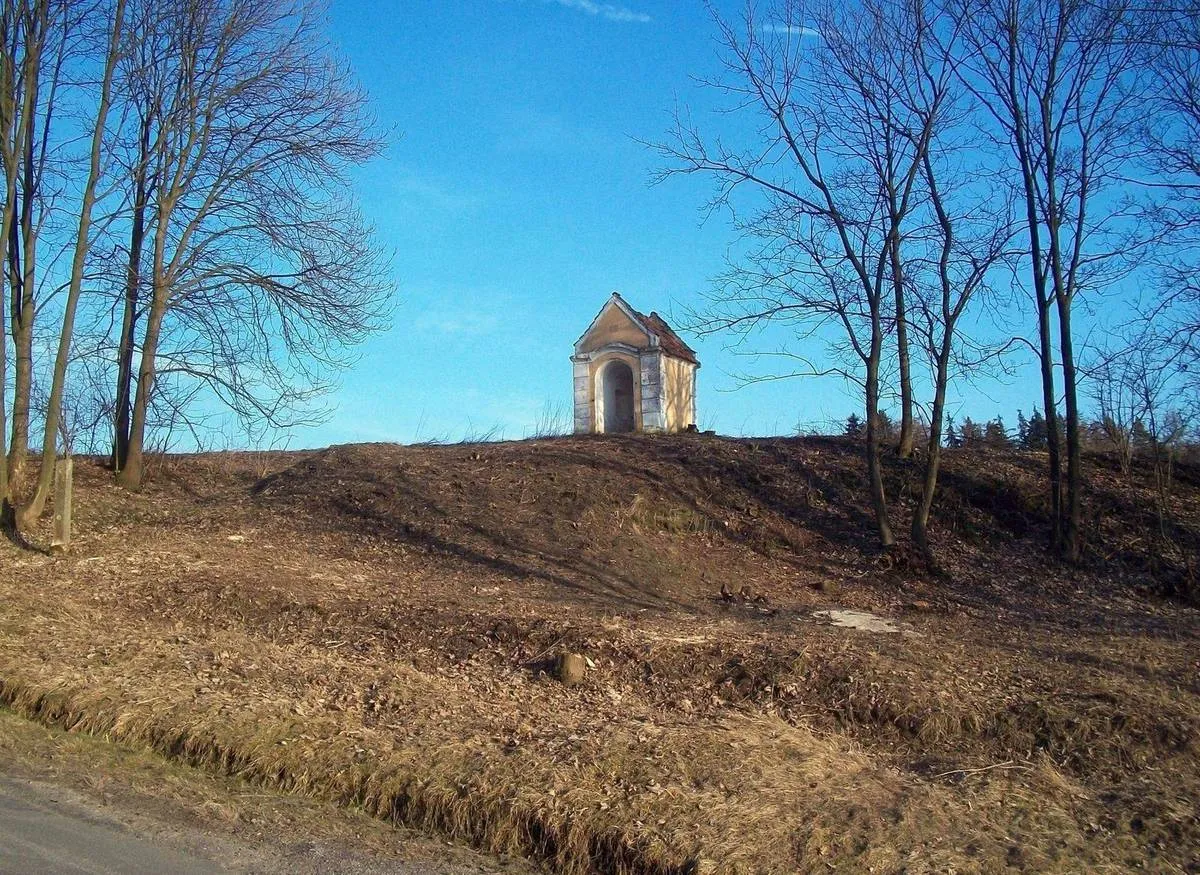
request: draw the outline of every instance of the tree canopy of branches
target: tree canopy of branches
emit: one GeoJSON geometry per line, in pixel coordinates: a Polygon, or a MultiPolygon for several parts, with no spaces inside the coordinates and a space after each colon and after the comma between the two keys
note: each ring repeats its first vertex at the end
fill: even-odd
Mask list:
{"type": "MultiPolygon", "coordinates": [[[[27,523],[41,514],[51,488],[61,411],[76,314],[83,286],[85,263],[89,253],[94,209],[98,199],[98,189],[102,172],[103,146],[112,99],[112,87],[123,31],[125,0],[116,0],[111,7],[99,5],[89,9],[89,23],[103,22],[91,36],[100,50],[101,73],[96,96],[94,115],[90,119],[90,147],[87,154],[85,183],[80,194],[76,228],[73,236],[71,263],[49,394],[44,413],[42,461],[34,494],[21,513],[21,522],[27,523]]],[[[65,29],[61,40],[66,41],[65,31],[74,23],[65,8],[61,16],[53,20],[65,29]]],[[[46,116],[47,139],[51,109],[47,109],[46,116]]],[[[27,48],[39,50],[27,41],[27,48]]]]}
{"type": "Polygon", "coordinates": [[[894,542],[880,466],[881,373],[891,353],[898,375],[901,416],[898,454],[906,457],[913,443],[913,392],[909,331],[915,325],[919,344],[932,360],[935,395],[924,496],[913,531],[924,548],[924,526],[936,487],[945,395],[961,317],[975,293],[985,287],[1007,239],[1005,212],[981,208],[980,198],[995,199],[952,155],[962,144],[963,95],[945,46],[947,18],[922,0],[874,0],[845,4],[784,0],[765,9],[749,3],[738,23],[717,19],[727,75],[708,84],[734,100],[736,109],[756,115],[757,138],[734,147],[709,138],[681,117],[660,152],[670,164],[660,175],[703,173],[715,179],[718,189],[710,206],[735,208],[744,189],[756,191],[759,205],[747,213],[735,212],[735,222],[749,245],[749,254],[722,278],[701,328],[747,333],[767,323],[792,325],[802,339],[832,336],[832,361],[820,366],[805,356],[794,375],[839,374],[863,388],[867,476],[880,542],[885,548],[894,542]]]}
{"type": "Polygon", "coordinates": [[[1150,327],[1152,345],[1169,347],[1183,369],[1191,374],[1186,387],[1194,394],[1197,389],[1195,374],[1200,373],[1200,3],[1193,1],[1165,4],[1156,11],[1150,43],[1145,52],[1146,65],[1152,72],[1152,111],[1144,123],[1146,182],[1167,194],[1156,204],[1152,219],[1169,234],[1172,243],[1159,258],[1159,291],[1145,320],[1150,327]]]}
{"type": "MultiPolygon", "coordinates": [[[[718,183],[712,206],[732,206],[740,188],[755,188],[763,205],[737,223],[753,249],[722,281],[706,328],[747,332],[767,321],[791,323],[810,337],[831,329],[839,338],[835,345],[844,362],[820,368],[805,360],[798,373],[840,373],[862,387],[864,394],[865,449],[871,498],[880,540],[886,547],[894,542],[880,467],[880,379],[886,335],[901,324],[905,297],[902,250],[946,79],[926,76],[895,34],[919,27],[908,7],[874,2],[848,12],[840,5],[787,3],[774,7],[762,18],[750,4],[737,24],[717,18],[727,75],[711,84],[759,119],[761,137],[747,147],[728,148],[679,117],[669,141],[658,148],[670,165],[661,174],[703,173],[718,183]]],[[[900,443],[911,447],[911,405],[906,402],[900,443]]],[[[902,375],[907,373],[907,346],[900,349],[902,375]]]]}
{"type": "Polygon", "coordinates": [[[956,0],[950,7],[963,36],[959,72],[1007,149],[1015,186],[1023,200],[1029,274],[1035,312],[1048,438],[1052,544],[1072,561],[1081,558],[1081,446],[1076,345],[1072,320],[1075,302],[1081,295],[1102,293],[1129,272],[1146,241],[1131,220],[1127,181],[1138,157],[1149,80],[1138,61],[1146,36],[1146,17],[1124,0],[987,0],[979,3],[956,0]],[[1067,494],[1062,494],[1059,430],[1055,386],[1056,355],[1063,382],[1067,494]],[[1057,337],[1052,336],[1052,319],[1057,319],[1057,337]]]}
{"type": "MultiPolygon", "coordinates": [[[[879,438],[872,433],[883,398],[898,397],[903,423],[917,394],[910,345],[926,354],[921,370],[932,384],[925,484],[913,523],[912,540],[928,554],[927,524],[946,421],[946,390],[952,377],[996,356],[1029,333],[1040,371],[1042,412],[1023,426],[1022,445],[1045,448],[1050,509],[1049,544],[1069,562],[1083,557],[1081,346],[1074,321],[1080,299],[1095,307],[1108,295],[1127,295],[1120,307],[1131,312],[1137,303],[1129,289],[1144,282],[1154,255],[1176,271],[1164,285],[1177,308],[1197,299],[1191,262],[1200,228],[1200,149],[1200,16],[1194,0],[1164,9],[1114,0],[859,0],[844,4],[785,0],[749,2],[736,22],[716,17],[725,74],[704,84],[731,99],[730,118],[753,113],[755,121],[713,138],[680,113],[666,145],[658,147],[668,164],[658,176],[700,172],[717,181],[708,209],[728,207],[744,245],[697,324],[701,330],[733,332],[739,343],[765,326],[792,329],[800,348],[785,353],[801,364],[782,376],[842,375],[862,387],[869,482],[882,545],[894,541],[878,473],[879,438]],[[1007,286],[1029,301],[1010,338],[986,342],[963,326],[968,307],[1007,286]],[[829,343],[833,355],[818,363],[813,342],[829,343]]],[[[951,433],[953,443],[969,444],[989,437],[968,420],[951,433]]],[[[1192,322],[1176,315],[1168,327],[1180,349],[1188,347],[1192,322]]],[[[1000,423],[992,423],[990,443],[1010,443],[1000,423]]]]}
{"type": "Polygon", "coordinates": [[[144,319],[135,391],[128,390],[133,368],[118,368],[117,460],[120,481],[131,487],[140,484],[147,412],[158,377],[181,376],[202,381],[231,408],[248,419],[280,425],[320,386],[314,365],[336,364],[341,353],[379,323],[388,286],[368,228],[343,195],[346,169],[375,155],[380,143],[370,135],[363,94],[320,46],[312,8],[287,2],[190,0],[176,3],[147,2],[136,35],[142,61],[130,65],[123,84],[138,106],[131,176],[133,204],[120,362],[128,359],[138,323],[144,319]],[[150,241],[145,265],[138,263],[144,238],[150,241]],[[132,413],[123,409],[132,394],[132,413]]]}
{"type": "MultiPolygon", "coordinates": [[[[34,378],[34,326],[41,299],[42,276],[39,246],[59,185],[61,146],[50,135],[61,114],[59,104],[67,76],[66,69],[85,49],[83,19],[89,12],[103,19],[105,8],[54,0],[4,0],[0,13],[0,77],[3,81],[0,97],[0,148],[5,184],[2,237],[0,244],[8,307],[6,328],[13,342],[13,392],[10,418],[6,404],[3,425],[11,427],[4,478],[5,496],[10,480],[14,488],[20,486],[28,454],[32,414],[31,400],[34,378]]],[[[7,377],[7,348],[0,356],[7,377]]]]}
{"type": "Polygon", "coordinates": [[[41,425],[43,465],[19,517],[25,525],[43,512],[59,443],[83,421],[103,414],[112,423],[114,465],[124,486],[139,487],[152,411],[186,418],[189,403],[220,401],[249,427],[284,427],[320,414],[311,404],[329,384],[330,374],[350,359],[354,345],[385,324],[391,292],[385,258],[350,195],[349,172],[380,152],[364,93],[321,35],[319,8],[303,0],[95,0],[87,5],[63,0],[0,0],[0,145],[5,187],[0,255],[7,287],[4,308],[15,353],[11,399],[7,398],[8,343],[0,351],[0,420],[8,451],[0,487],[8,513],[18,500],[31,423],[41,425]],[[47,227],[69,266],[36,273],[47,227]],[[35,392],[35,346],[57,350],[43,379],[46,391],[35,392]],[[86,376],[86,391],[68,384],[72,367],[86,376]],[[100,413],[63,409],[86,398],[100,413]]]}

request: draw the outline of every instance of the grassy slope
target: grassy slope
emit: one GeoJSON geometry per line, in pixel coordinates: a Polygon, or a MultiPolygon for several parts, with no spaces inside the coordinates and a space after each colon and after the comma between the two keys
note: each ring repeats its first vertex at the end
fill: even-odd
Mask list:
{"type": "Polygon", "coordinates": [[[142,749],[110,744],[90,736],[43,727],[0,707],[0,794],[37,804],[52,798],[55,810],[73,818],[129,830],[141,839],[212,861],[224,871],[290,875],[323,875],[332,871],[376,875],[416,872],[425,875],[525,875],[533,869],[514,860],[499,868],[494,861],[416,833],[400,831],[358,812],[278,793],[266,792],[233,778],[216,776],[159,757],[142,749]]]}
{"type": "MultiPolygon", "coordinates": [[[[308,454],[168,459],[145,494],[128,497],[108,485],[101,470],[81,467],[76,516],[81,541],[71,555],[54,559],[3,547],[9,574],[0,576],[0,673],[6,698],[44,717],[135,740],[274,784],[349,802],[496,850],[543,854],[564,868],[679,868],[706,858],[732,869],[786,870],[834,867],[923,870],[1187,868],[1200,841],[1197,731],[1200,721],[1197,611],[1154,594],[1185,589],[1187,561],[1197,545],[1200,498],[1192,471],[1180,471],[1173,558],[1150,545],[1145,475],[1128,485],[1100,460],[1092,460],[1090,566],[1068,570],[1047,563],[1037,540],[1042,512],[1037,456],[950,454],[935,536],[945,569],[938,577],[875,555],[856,448],[840,440],[740,441],[684,437],[556,440],[454,447],[349,446],[308,454]],[[815,608],[864,608],[898,619],[906,634],[878,635],[832,627],[812,616],[815,608]],[[586,653],[594,666],[580,686],[566,689],[538,672],[562,648],[586,653]],[[721,584],[752,587],[767,603],[729,606],[716,597],[721,584]]],[[[901,524],[920,469],[892,464],[889,485],[901,524]]]]}

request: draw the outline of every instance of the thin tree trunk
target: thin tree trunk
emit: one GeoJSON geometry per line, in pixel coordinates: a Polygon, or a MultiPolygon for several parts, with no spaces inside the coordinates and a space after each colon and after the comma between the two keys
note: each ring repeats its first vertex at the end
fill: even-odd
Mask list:
{"type": "MultiPolygon", "coordinates": [[[[15,177],[8,154],[14,122],[15,102],[12,98],[13,90],[13,60],[8,52],[10,19],[7,7],[3,14],[3,30],[0,35],[0,138],[5,152],[3,164],[5,183],[5,198],[0,213],[0,278],[7,276],[9,235],[15,219],[15,177]]],[[[7,415],[7,341],[4,335],[7,296],[3,292],[3,281],[0,279],[0,530],[11,528],[12,508],[7,459],[8,428],[7,415]]]]}
{"type": "Polygon", "coordinates": [[[90,246],[90,226],[101,169],[102,150],[108,112],[111,104],[112,83],[121,45],[125,0],[116,0],[100,95],[91,142],[89,173],[82,197],[70,277],[43,434],[42,456],[36,490],[28,505],[21,510],[20,522],[24,527],[40,516],[44,509],[52,483],[59,427],[76,310],[81,292],[85,262],[90,246]]]}
{"type": "Polygon", "coordinates": [[[170,212],[174,208],[169,195],[160,188],[157,193],[155,228],[152,262],[152,290],[149,310],[146,317],[146,332],[143,340],[125,462],[117,476],[118,483],[126,489],[136,490],[141,488],[144,472],[144,441],[148,409],[156,373],[156,359],[162,324],[166,311],[169,291],[166,275],[166,246],[170,212]]]}
{"type": "Polygon", "coordinates": [[[125,463],[117,475],[117,482],[126,489],[137,490],[141,487],[144,474],[144,440],[148,409],[155,378],[155,364],[162,322],[166,310],[165,293],[160,295],[159,283],[156,277],[155,293],[147,319],[146,333],[143,341],[136,392],[134,401],[125,463]]]}
{"type": "Polygon", "coordinates": [[[938,266],[941,312],[943,332],[940,346],[937,351],[935,374],[935,392],[931,416],[925,472],[920,501],[913,517],[911,531],[914,543],[929,563],[934,563],[933,552],[928,540],[928,522],[937,487],[940,465],[942,432],[951,353],[956,325],[971,292],[970,286],[963,286],[958,304],[951,307],[951,290],[953,286],[949,269],[950,260],[954,247],[954,224],[945,208],[930,155],[926,153],[921,160],[926,182],[942,235],[938,266]]]}
{"type": "MultiPolygon", "coordinates": [[[[7,342],[0,332],[0,528],[7,528],[10,521],[11,501],[6,449],[7,437],[7,342]]],[[[7,256],[7,234],[0,234],[0,265],[7,256]]],[[[5,204],[3,212],[3,223],[6,229],[10,221],[11,211],[9,207],[10,201],[5,204]]],[[[4,295],[0,294],[0,324],[3,324],[6,308],[4,295]]]]}
{"type": "MultiPolygon", "coordinates": [[[[1040,232],[1033,168],[1029,155],[1023,114],[1014,111],[1015,139],[1022,172],[1025,200],[1027,230],[1030,242],[1030,256],[1038,318],[1039,356],[1045,413],[1048,453],[1048,475],[1051,508],[1049,537],[1051,549],[1056,552],[1060,551],[1062,540],[1062,509],[1061,468],[1053,368],[1053,348],[1051,343],[1050,306],[1040,232]]],[[[1013,101],[1017,97],[1014,84],[1013,101]]]]}
{"type": "Polygon", "coordinates": [[[131,385],[141,277],[141,263],[144,240],[147,191],[146,170],[149,149],[150,119],[148,115],[142,122],[138,163],[134,175],[134,203],[121,335],[117,351],[118,368],[114,426],[113,466],[115,471],[123,470],[127,462],[131,423],[131,385]]]}
{"type": "Polygon", "coordinates": [[[10,319],[14,350],[14,376],[11,436],[9,447],[8,464],[10,483],[14,489],[20,488],[28,458],[32,384],[34,303],[32,290],[35,279],[35,267],[31,262],[35,258],[36,241],[25,235],[25,223],[23,218],[18,224],[21,231],[21,248],[9,256],[12,267],[12,301],[10,319]]]}
{"type": "MultiPolygon", "coordinates": [[[[19,285],[19,259],[15,232],[17,227],[15,204],[15,175],[9,181],[4,213],[4,249],[5,259],[0,267],[3,271],[6,288],[1,296],[7,302],[9,289],[15,302],[17,298],[19,285]]],[[[13,458],[10,450],[9,425],[7,414],[7,398],[0,418],[3,434],[0,438],[0,467],[3,471],[5,499],[13,498],[13,458]]],[[[7,336],[0,338],[0,347],[3,347],[5,359],[5,372],[0,380],[0,393],[7,393],[7,336]]],[[[0,319],[0,335],[4,335],[14,326],[0,319]]],[[[14,392],[14,414],[16,405],[16,393],[14,392]]],[[[8,313],[0,313],[0,316],[8,317],[8,313]]],[[[8,306],[0,309],[7,310],[8,306]]]]}
{"type": "Polygon", "coordinates": [[[134,339],[137,321],[136,294],[127,287],[125,299],[121,333],[117,350],[118,371],[117,376],[114,417],[114,433],[112,463],[114,472],[122,470],[127,462],[130,427],[132,368],[134,353],[134,339]]]}
{"type": "Polygon", "coordinates": [[[889,520],[881,466],[878,426],[879,398],[878,375],[882,344],[882,337],[877,322],[872,328],[871,346],[866,367],[865,393],[866,399],[866,450],[870,498],[876,521],[881,546],[888,549],[895,543],[889,520]]]}
{"type": "Polygon", "coordinates": [[[25,71],[26,81],[22,112],[23,134],[20,144],[22,165],[19,196],[20,214],[10,233],[10,284],[12,299],[10,316],[14,350],[14,386],[12,428],[8,459],[10,489],[20,490],[28,457],[33,361],[32,355],[35,303],[37,229],[32,221],[37,186],[34,167],[35,139],[34,114],[37,108],[40,64],[40,46],[29,45],[25,71]]]}
{"type": "Polygon", "coordinates": [[[1081,447],[1077,393],[1077,375],[1073,351],[1070,298],[1060,296],[1058,300],[1058,311],[1060,334],[1060,352],[1063,374],[1066,428],[1067,477],[1064,542],[1063,546],[1065,558],[1071,562],[1079,562],[1082,558],[1081,447]]]}
{"type": "MultiPolygon", "coordinates": [[[[8,471],[6,447],[7,439],[7,342],[0,332],[0,531],[9,530],[12,525],[12,504],[8,471]]],[[[7,257],[6,235],[0,235],[0,259],[7,257]]],[[[4,295],[0,294],[0,324],[3,324],[6,308],[4,295]]],[[[6,204],[4,221],[7,225],[9,212],[6,204]]]]}
{"type": "Polygon", "coordinates": [[[1052,551],[1059,552],[1062,544],[1062,509],[1061,471],[1054,381],[1049,308],[1050,304],[1040,231],[1034,160],[1030,151],[1030,134],[1022,103],[1022,94],[1017,82],[1019,42],[1020,38],[1016,6],[1010,6],[1006,22],[1007,80],[1007,99],[1012,115],[1014,144],[1020,166],[1025,204],[1025,220],[1030,243],[1030,256],[1038,318],[1039,352],[1048,447],[1048,475],[1051,508],[1049,538],[1052,551]]]}
{"type": "Polygon", "coordinates": [[[1037,298],[1039,312],[1039,353],[1045,413],[1051,507],[1051,519],[1050,540],[1051,548],[1056,552],[1061,551],[1063,540],[1061,461],[1061,445],[1054,387],[1053,362],[1049,307],[1049,302],[1044,299],[1044,291],[1039,291],[1037,298]]]}
{"type": "MultiPolygon", "coordinates": [[[[1061,483],[1059,487],[1059,551],[1068,561],[1077,562],[1081,556],[1080,531],[1080,436],[1071,322],[1072,286],[1064,270],[1058,187],[1056,140],[1051,122],[1051,92],[1047,89],[1040,98],[1042,142],[1044,154],[1047,240],[1054,301],[1057,305],[1059,336],[1059,353],[1063,370],[1067,464],[1067,484],[1066,507],[1062,506],[1061,483]]],[[[1080,192],[1080,223],[1075,229],[1076,234],[1084,234],[1082,209],[1086,196],[1080,192]]],[[[1060,452],[1054,441],[1051,445],[1052,453],[1060,452]]],[[[1044,354],[1049,348],[1048,338],[1043,344],[1044,354]]],[[[1048,320],[1049,304],[1047,300],[1046,308],[1048,320]]],[[[1057,439],[1057,428],[1053,433],[1057,439]]]]}
{"type": "MultiPolygon", "coordinates": [[[[0,530],[11,528],[12,518],[12,504],[9,481],[6,449],[7,437],[7,343],[0,332],[0,530]]],[[[0,259],[7,256],[6,235],[0,235],[0,259]]],[[[4,295],[0,294],[0,324],[2,324],[6,308],[4,295]]],[[[9,221],[8,210],[6,205],[4,219],[5,225],[9,221]]]]}
{"type": "Polygon", "coordinates": [[[935,559],[928,541],[928,522],[939,476],[943,420],[951,349],[952,325],[946,329],[937,360],[936,386],[931,415],[930,430],[927,447],[927,456],[921,498],[912,520],[912,537],[915,545],[930,563],[935,559]]]}
{"type": "MultiPolygon", "coordinates": [[[[890,246],[890,252],[895,304],[897,352],[901,401],[901,418],[897,454],[902,459],[908,459],[912,454],[915,443],[914,403],[911,377],[905,294],[903,283],[903,267],[900,255],[900,242],[898,230],[894,230],[890,246]]],[[[894,220],[893,228],[898,228],[898,222],[894,220]]]]}
{"type": "Polygon", "coordinates": [[[21,306],[22,294],[14,294],[11,318],[11,326],[14,345],[14,375],[11,430],[7,465],[11,484],[18,489],[23,479],[28,456],[28,441],[30,418],[32,382],[32,311],[31,306],[21,306]]]}
{"type": "Polygon", "coordinates": [[[0,213],[0,530],[11,530],[14,522],[12,498],[8,473],[7,341],[6,330],[10,235],[15,226],[17,169],[13,135],[16,129],[15,58],[13,50],[17,25],[13,7],[6,3],[0,15],[0,138],[5,197],[0,213]]]}

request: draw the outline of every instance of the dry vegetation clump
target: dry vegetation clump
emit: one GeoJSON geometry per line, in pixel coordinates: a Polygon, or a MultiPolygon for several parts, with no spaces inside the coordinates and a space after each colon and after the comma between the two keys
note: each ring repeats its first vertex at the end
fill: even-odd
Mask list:
{"type": "MultiPolygon", "coordinates": [[[[169,459],[138,496],[111,489],[101,471],[81,464],[74,552],[55,558],[4,547],[7,572],[0,577],[0,698],[50,723],[122,739],[273,786],[353,805],[500,853],[536,856],[564,871],[688,871],[709,860],[725,871],[863,870],[1188,871],[1200,842],[1200,694],[1196,610],[1156,596],[1153,573],[1101,559],[1114,534],[1100,527],[1089,568],[1050,566],[1036,542],[1035,458],[1021,453],[988,460],[950,453],[947,509],[935,530],[943,563],[937,574],[884,561],[871,549],[857,447],[839,439],[740,441],[683,437],[549,440],[449,447],[352,446],[289,455],[263,477],[260,459],[224,456],[169,459]],[[898,632],[883,635],[830,625],[816,609],[856,609],[890,617],[898,632]],[[588,669],[579,685],[562,686],[545,671],[562,652],[583,654],[588,669]]],[[[888,474],[901,514],[911,470],[897,463],[888,474]]],[[[1096,495],[1125,495],[1103,475],[1091,484],[1096,495]]],[[[1196,506],[1192,486],[1181,486],[1181,509],[1196,506]]]]}

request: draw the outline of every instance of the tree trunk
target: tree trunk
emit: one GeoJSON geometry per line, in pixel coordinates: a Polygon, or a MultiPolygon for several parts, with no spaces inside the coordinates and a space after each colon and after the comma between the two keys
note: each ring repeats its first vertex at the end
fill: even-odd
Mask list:
{"type": "Polygon", "coordinates": [[[1048,452],[1048,475],[1051,510],[1049,538],[1052,551],[1057,553],[1062,547],[1062,511],[1061,468],[1053,367],[1053,348],[1051,343],[1050,306],[1041,241],[1034,170],[1029,156],[1023,117],[1018,113],[1015,117],[1017,149],[1022,172],[1025,200],[1027,230],[1030,242],[1030,256],[1038,318],[1039,356],[1045,414],[1048,452]]]}
{"type": "Polygon", "coordinates": [[[169,291],[166,269],[167,232],[171,210],[174,206],[171,195],[160,188],[156,194],[154,242],[153,246],[150,307],[146,317],[146,332],[143,341],[128,441],[125,463],[117,474],[117,482],[126,489],[137,490],[141,488],[144,474],[144,442],[148,410],[156,374],[156,358],[162,323],[166,313],[169,291]]]}
{"type": "Polygon", "coordinates": [[[894,231],[890,249],[895,305],[897,351],[901,401],[901,418],[897,454],[903,460],[911,457],[915,443],[914,403],[910,367],[910,363],[905,295],[903,284],[903,268],[900,255],[900,243],[898,231],[894,231]]]}
{"type": "Polygon", "coordinates": [[[11,439],[9,445],[8,465],[10,482],[15,489],[20,487],[28,457],[33,363],[32,349],[33,345],[34,302],[32,292],[35,273],[31,260],[35,255],[35,244],[27,238],[21,241],[24,257],[14,252],[10,254],[12,299],[10,319],[14,350],[14,373],[11,439]]]}
{"type": "Polygon", "coordinates": [[[19,215],[11,229],[10,247],[11,329],[14,346],[14,386],[12,428],[8,459],[10,490],[19,491],[28,457],[33,361],[32,351],[35,298],[37,230],[34,221],[34,207],[38,192],[38,174],[35,168],[37,133],[36,116],[38,109],[44,40],[48,22],[49,5],[40,3],[35,14],[31,14],[25,28],[24,88],[22,95],[21,122],[15,159],[19,164],[19,191],[14,191],[14,206],[19,200],[19,215]]]}
{"type": "MultiPolygon", "coordinates": [[[[7,529],[11,523],[11,498],[7,456],[8,433],[7,428],[7,343],[3,331],[7,308],[2,279],[0,281],[0,530],[7,529]]],[[[0,279],[7,273],[9,232],[15,217],[12,177],[6,173],[6,195],[0,216],[0,279]]],[[[11,134],[12,124],[11,101],[6,100],[6,95],[11,93],[11,83],[10,66],[6,63],[4,69],[0,71],[0,89],[10,89],[0,96],[0,136],[6,144],[11,134]]]]}
{"type": "Polygon", "coordinates": [[[1058,311],[1060,334],[1060,351],[1063,373],[1066,427],[1067,479],[1064,540],[1063,545],[1064,557],[1071,562],[1079,562],[1082,558],[1082,545],[1081,518],[1082,513],[1081,490],[1081,440],[1077,394],[1077,374],[1074,360],[1071,321],[1071,301],[1069,296],[1058,296],[1058,311]]]}
{"type": "Polygon", "coordinates": [[[881,546],[888,549],[895,543],[889,520],[881,466],[878,426],[879,398],[878,375],[882,341],[877,322],[872,331],[870,351],[866,367],[865,395],[866,399],[866,450],[870,496],[881,546]]]}
{"type": "Polygon", "coordinates": [[[156,277],[154,296],[148,316],[146,334],[143,342],[135,397],[133,407],[125,463],[117,475],[117,481],[124,488],[135,491],[141,488],[144,472],[144,440],[148,408],[155,378],[155,363],[162,322],[166,308],[166,295],[160,293],[159,284],[156,277]]]}
{"type": "MultiPolygon", "coordinates": [[[[14,384],[12,428],[8,459],[10,486],[15,490],[20,488],[28,458],[33,364],[33,341],[35,305],[37,230],[33,221],[33,208],[36,185],[33,174],[32,153],[34,147],[31,136],[27,136],[21,148],[25,151],[23,176],[20,196],[20,217],[12,228],[10,242],[11,331],[14,347],[14,384]]],[[[31,122],[26,127],[32,131],[31,122]]]]}
{"type": "Polygon", "coordinates": [[[17,292],[14,296],[11,318],[11,327],[14,345],[14,370],[11,437],[9,444],[8,467],[10,482],[14,488],[19,488],[24,478],[24,473],[28,458],[32,381],[33,305],[17,292]]]}
{"type": "MultiPolygon", "coordinates": [[[[9,482],[6,446],[7,441],[7,344],[0,331],[0,530],[7,525],[10,506],[10,486],[9,482]]],[[[7,257],[7,233],[0,234],[0,265],[4,264],[7,257]]],[[[10,207],[11,201],[6,201],[3,210],[3,223],[5,233],[10,221],[11,211],[10,207]]],[[[0,293],[0,325],[3,325],[6,308],[4,295],[0,293]]]]}
{"type": "Polygon", "coordinates": [[[117,351],[118,372],[117,376],[114,427],[113,466],[115,471],[123,470],[127,461],[131,422],[131,386],[141,278],[141,263],[145,230],[145,215],[147,206],[146,163],[148,159],[151,121],[148,115],[142,122],[138,165],[134,173],[134,203],[121,334],[117,351]]]}
{"type": "Polygon", "coordinates": [[[1039,352],[1045,412],[1051,506],[1050,546],[1053,551],[1060,552],[1063,543],[1061,464],[1061,445],[1054,387],[1053,364],[1053,350],[1051,344],[1049,306],[1040,293],[1038,297],[1039,317],[1039,352]]]}
{"type": "Polygon", "coordinates": [[[942,344],[938,354],[935,393],[931,415],[926,465],[920,503],[914,513],[912,524],[912,536],[914,543],[928,561],[932,563],[934,559],[927,535],[929,517],[936,490],[939,472],[946,389],[948,381],[953,324],[946,326],[942,344]]]}
{"type": "MultiPolygon", "coordinates": [[[[5,205],[5,260],[2,266],[6,288],[1,296],[8,300],[10,291],[13,308],[20,299],[20,264],[15,205],[15,185],[8,193],[5,205]]],[[[15,423],[18,405],[19,387],[14,385],[12,436],[11,440],[8,432],[9,424],[5,416],[4,435],[0,441],[6,448],[0,459],[0,466],[4,471],[6,495],[10,495],[16,474],[15,467],[16,459],[11,450],[17,431],[15,423]]],[[[15,339],[18,333],[18,322],[6,313],[12,322],[0,322],[0,332],[10,332],[15,339]]],[[[7,371],[4,375],[2,391],[6,389],[7,371]]],[[[7,355],[7,337],[2,344],[7,355]]],[[[14,372],[14,384],[19,383],[14,372]]],[[[15,347],[14,352],[19,352],[19,347],[15,347]]]]}
{"type": "Polygon", "coordinates": [[[130,429],[132,368],[137,317],[135,295],[127,288],[123,314],[121,334],[117,350],[118,371],[117,376],[114,417],[114,430],[112,464],[114,472],[122,470],[127,462],[130,429]]]}
{"type": "MultiPolygon", "coordinates": [[[[1059,353],[1063,369],[1067,463],[1067,485],[1066,508],[1062,503],[1061,480],[1061,460],[1059,475],[1058,516],[1059,554],[1069,561],[1077,562],[1082,554],[1079,540],[1080,508],[1079,484],[1080,442],[1075,370],[1071,330],[1071,284],[1064,269],[1061,233],[1061,218],[1058,194],[1057,157],[1047,96],[1042,97],[1042,139],[1045,158],[1045,218],[1054,301],[1057,305],[1059,336],[1059,353]]],[[[1051,430],[1051,452],[1058,456],[1057,427],[1051,430]]],[[[1047,338],[1043,343],[1044,354],[1048,354],[1049,342],[1047,338]]],[[[1084,232],[1082,222],[1074,230],[1077,235],[1084,232]]],[[[1049,299],[1045,308],[1049,320],[1049,299]]],[[[1047,415],[1048,426],[1053,420],[1047,415]]]]}
{"type": "MultiPolygon", "coordinates": [[[[7,438],[7,344],[0,332],[0,531],[8,529],[12,522],[12,502],[9,479],[6,448],[7,438]]],[[[7,256],[6,245],[7,235],[0,235],[0,265],[7,256]]],[[[0,325],[3,324],[6,308],[4,295],[0,293],[0,325]]],[[[4,222],[7,226],[10,212],[6,205],[4,212],[4,222]]]]}
{"type": "Polygon", "coordinates": [[[76,310],[82,288],[85,261],[90,248],[90,228],[97,187],[101,172],[102,147],[108,113],[111,103],[112,84],[122,38],[125,0],[116,0],[104,70],[103,81],[91,139],[89,172],[82,196],[78,227],[76,233],[70,278],[43,431],[42,457],[36,490],[28,505],[23,508],[19,516],[20,525],[26,526],[41,515],[45,508],[53,478],[59,427],[76,310]]]}
{"type": "Polygon", "coordinates": [[[8,458],[7,339],[7,303],[10,286],[10,255],[11,235],[16,226],[16,197],[17,169],[14,135],[17,131],[15,84],[15,59],[8,50],[10,43],[10,28],[18,27],[12,10],[7,4],[2,13],[3,32],[0,36],[4,44],[0,51],[0,162],[3,168],[5,197],[0,212],[0,531],[10,531],[14,524],[12,497],[10,486],[8,458]]]}
{"type": "Polygon", "coordinates": [[[1053,352],[1049,319],[1050,298],[1047,292],[1047,279],[1040,232],[1037,174],[1030,141],[1031,135],[1023,109],[1022,96],[1018,82],[1018,52],[1021,36],[1017,14],[1018,8],[1014,5],[1009,7],[1005,22],[1006,78],[1007,98],[1013,122],[1013,142],[1019,162],[1025,203],[1025,222],[1030,244],[1029,252],[1038,317],[1039,352],[1048,447],[1048,475],[1051,508],[1049,538],[1052,551],[1057,553],[1061,549],[1062,517],[1061,469],[1053,370],[1053,352]]]}

